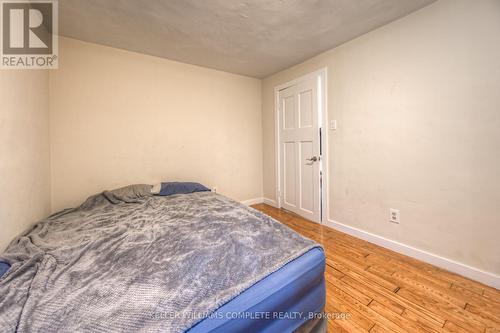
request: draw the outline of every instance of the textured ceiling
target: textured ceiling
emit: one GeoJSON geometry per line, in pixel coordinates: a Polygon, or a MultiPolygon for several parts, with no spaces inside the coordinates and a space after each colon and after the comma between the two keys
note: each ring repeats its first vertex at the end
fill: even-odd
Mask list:
{"type": "Polygon", "coordinates": [[[282,70],[425,6],[435,0],[149,0],[145,1],[131,0],[60,0],[59,5],[61,35],[86,41],[235,73],[261,78],[282,70]]]}

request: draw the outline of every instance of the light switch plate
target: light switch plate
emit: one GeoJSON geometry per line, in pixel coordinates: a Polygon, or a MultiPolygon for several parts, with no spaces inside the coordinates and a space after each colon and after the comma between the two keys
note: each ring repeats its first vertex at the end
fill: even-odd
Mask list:
{"type": "Polygon", "coordinates": [[[331,120],[330,123],[330,127],[329,125],[330,130],[336,130],[337,128],[337,124],[336,120],[331,120]]]}

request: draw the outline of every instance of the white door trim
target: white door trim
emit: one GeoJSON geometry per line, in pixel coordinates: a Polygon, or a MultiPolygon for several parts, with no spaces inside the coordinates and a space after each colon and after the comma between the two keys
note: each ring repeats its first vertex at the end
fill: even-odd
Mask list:
{"type": "Polygon", "coordinates": [[[328,127],[327,104],[327,67],[323,68],[277,86],[274,89],[275,111],[275,154],[276,198],[277,208],[281,208],[280,177],[280,143],[279,108],[279,92],[304,80],[315,78],[318,80],[318,106],[320,113],[320,126],[322,135],[321,140],[322,152],[320,164],[320,170],[322,170],[321,193],[321,207],[322,211],[320,223],[325,223],[329,217],[328,192],[329,194],[328,169],[328,127]]]}

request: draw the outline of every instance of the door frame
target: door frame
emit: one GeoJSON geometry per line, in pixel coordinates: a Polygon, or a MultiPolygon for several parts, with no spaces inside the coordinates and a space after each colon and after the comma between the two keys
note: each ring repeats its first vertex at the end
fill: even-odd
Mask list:
{"type": "Polygon", "coordinates": [[[320,186],[321,190],[320,195],[321,204],[320,205],[320,223],[322,224],[328,221],[329,215],[328,195],[329,191],[328,172],[328,134],[327,81],[327,66],[284,83],[274,87],[275,113],[275,153],[276,201],[278,208],[282,208],[282,200],[281,185],[280,181],[281,177],[280,148],[280,136],[281,130],[279,122],[279,112],[280,108],[279,95],[280,91],[297,84],[304,80],[315,78],[317,80],[318,88],[319,127],[321,130],[321,142],[322,152],[320,162],[321,177],[320,186]]]}

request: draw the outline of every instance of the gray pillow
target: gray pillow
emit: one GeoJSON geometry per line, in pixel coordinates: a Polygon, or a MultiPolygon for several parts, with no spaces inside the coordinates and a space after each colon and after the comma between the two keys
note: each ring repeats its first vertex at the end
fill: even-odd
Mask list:
{"type": "Polygon", "coordinates": [[[103,194],[105,197],[113,203],[123,202],[130,203],[138,202],[138,199],[145,197],[152,196],[151,190],[153,185],[141,184],[134,184],[136,185],[131,185],[109,191],[104,191],[103,194]]]}

